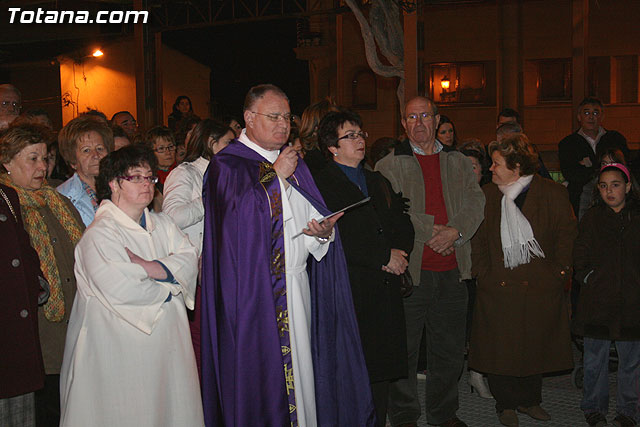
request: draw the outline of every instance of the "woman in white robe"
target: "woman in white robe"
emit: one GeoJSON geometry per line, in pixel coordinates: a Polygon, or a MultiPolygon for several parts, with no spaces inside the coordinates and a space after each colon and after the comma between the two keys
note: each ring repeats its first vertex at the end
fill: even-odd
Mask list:
{"type": "Polygon", "coordinates": [[[138,146],[131,146],[112,153],[101,162],[97,185],[98,196],[103,200],[92,224],[85,233],[75,250],[75,272],[78,283],[78,289],[71,314],[61,375],[61,426],[123,427],[204,426],[198,376],[187,320],[186,307],[193,308],[197,269],[197,250],[171,220],[163,214],[150,213],[146,208],[153,198],[155,178],[151,175],[155,164],[154,154],[138,146]]]}

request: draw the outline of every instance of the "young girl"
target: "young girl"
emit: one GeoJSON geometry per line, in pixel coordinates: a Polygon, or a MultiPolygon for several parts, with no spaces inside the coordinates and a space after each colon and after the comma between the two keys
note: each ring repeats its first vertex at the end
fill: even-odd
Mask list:
{"type": "Polygon", "coordinates": [[[631,178],[627,167],[620,163],[612,163],[602,166],[597,181],[597,190],[600,196],[595,205],[586,212],[580,224],[578,237],[574,247],[575,276],[582,284],[576,315],[574,319],[573,332],[584,337],[584,385],[581,406],[589,426],[605,426],[609,402],[608,363],[611,341],[615,341],[618,356],[617,391],[617,406],[613,426],[637,426],[640,370],[640,264],[638,257],[640,253],[640,202],[636,190],[632,189],[631,178]]]}

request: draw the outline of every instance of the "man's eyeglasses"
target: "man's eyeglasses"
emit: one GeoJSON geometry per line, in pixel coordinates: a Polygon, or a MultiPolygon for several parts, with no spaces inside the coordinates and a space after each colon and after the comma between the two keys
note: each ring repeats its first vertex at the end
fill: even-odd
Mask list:
{"type": "Polygon", "coordinates": [[[408,122],[412,122],[417,121],[419,117],[421,120],[425,120],[433,117],[437,114],[425,112],[421,112],[423,113],[414,114],[410,114],[406,117],[406,121],[408,122]]]}
{"type": "Polygon", "coordinates": [[[582,115],[586,117],[591,116],[595,117],[599,117],[602,113],[598,110],[591,111],[585,110],[583,112],[582,110],[582,115]]]}
{"type": "Polygon", "coordinates": [[[252,113],[264,116],[269,120],[273,122],[276,122],[282,120],[289,123],[293,122],[295,116],[290,113],[274,113],[266,114],[255,111],[251,111],[252,113]]]}
{"type": "Polygon", "coordinates": [[[364,140],[368,137],[368,133],[365,131],[359,131],[361,132],[357,132],[349,133],[343,136],[338,138],[338,140],[347,139],[351,140],[353,141],[358,139],[361,138],[364,140]]]}
{"type": "Polygon", "coordinates": [[[17,110],[21,109],[21,103],[13,101],[2,101],[1,103],[2,107],[6,108],[10,106],[12,108],[15,110],[17,110]]]}
{"type": "Polygon", "coordinates": [[[117,178],[123,179],[133,183],[135,184],[139,184],[144,182],[148,182],[151,184],[156,184],[158,181],[158,177],[156,176],[130,175],[132,176],[118,176],[117,178]]]}
{"type": "Polygon", "coordinates": [[[172,145],[174,144],[166,146],[161,146],[154,149],[155,152],[160,153],[160,154],[165,152],[166,151],[175,151],[176,149],[176,145],[172,145]]]}

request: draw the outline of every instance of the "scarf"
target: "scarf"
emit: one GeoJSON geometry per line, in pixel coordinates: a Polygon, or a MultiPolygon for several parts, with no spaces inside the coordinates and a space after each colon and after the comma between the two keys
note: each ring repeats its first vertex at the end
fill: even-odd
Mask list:
{"type": "Polygon", "coordinates": [[[544,258],[545,254],[534,236],[530,223],[513,201],[531,182],[534,175],[527,176],[521,176],[516,182],[506,185],[499,185],[498,187],[503,194],[501,205],[501,215],[500,230],[502,247],[504,258],[504,264],[505,268],[513,269],[518,266],[529,263],[533,256],[544,258]]]}
{"type": "Polygon", "coordinates": [[[14,189],[19,197],[25,229],[30,237],[31,243],[39,256],[41,269],[50,287],[50,296],[44,307],[45,318],[52,322],[59,322],[64,319],[65,313],[64,295],[62,291],[62,285],[58,268],[48,229],[46,224],[38,209],[47,206],[64,229],[74,245],[78,242],[82,234],[82,229],[62,199],[63,196],[45,182],[39,190],[27,190],[14,184],[7,174],[0,174],[0,182],[14,189]]]}

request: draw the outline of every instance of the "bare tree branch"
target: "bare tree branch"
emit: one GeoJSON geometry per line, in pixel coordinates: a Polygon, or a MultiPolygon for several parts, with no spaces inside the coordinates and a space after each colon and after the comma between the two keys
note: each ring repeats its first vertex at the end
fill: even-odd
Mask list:
{"type": "Polygon", "coordinates": [[[372,3],[369,15],[369,21],[377,43],[381,52],[389,61],[392,65],[403,67],[404,49],[403,42],[404,38],[403,29],[400,23],[399,9],[396,3],[387,1],[375,0],[372,3]]]}
{"type": "Polygon", "coordinates": [[[354,14],[360,26],[365,45],[365,50],[367,61],[372,70],[377,74],[384,77],[399,77],[404,80],[404,68],[402,64],[388,66],[390,65],[383,65],[378,56],[375,38],[369,23],[360,9],[355,0],[345,0],[345,2],[354,14]]]}

